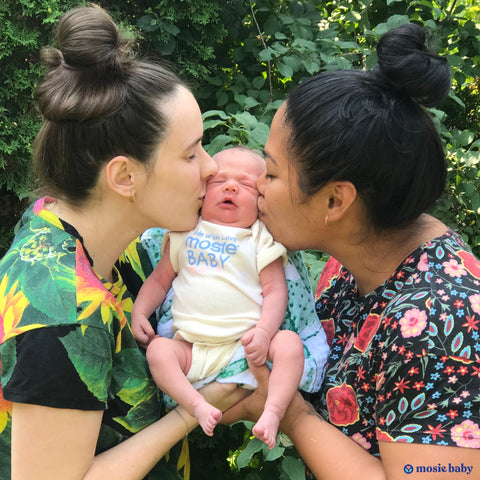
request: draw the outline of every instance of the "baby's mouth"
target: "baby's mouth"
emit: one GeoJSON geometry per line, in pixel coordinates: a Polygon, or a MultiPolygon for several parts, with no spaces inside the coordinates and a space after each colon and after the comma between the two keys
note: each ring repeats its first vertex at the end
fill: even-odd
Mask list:
{"type": "Polygon", "coordinates": [[[223,205],[235,206],[235,204],[231,199],[227,197],[228,198],[222,199],[224,200],[220,203],[223,205]]]}

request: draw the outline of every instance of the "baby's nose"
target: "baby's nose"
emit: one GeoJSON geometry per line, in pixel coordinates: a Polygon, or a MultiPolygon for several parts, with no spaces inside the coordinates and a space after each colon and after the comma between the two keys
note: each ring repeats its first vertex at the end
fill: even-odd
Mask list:
{"type": "Polygon", "coordinates": [[[230,181],[228,182],[226,182],[224,186],[224,191],[231,192],[237,192],[238,190],[238,186],[236,182],[230,181]]]}

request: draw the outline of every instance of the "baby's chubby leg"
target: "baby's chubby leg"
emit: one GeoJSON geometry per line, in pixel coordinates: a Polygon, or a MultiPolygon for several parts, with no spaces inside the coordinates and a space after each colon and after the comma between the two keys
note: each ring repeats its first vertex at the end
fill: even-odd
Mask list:
{"type": "Polygon", "coordinates": [[[212,436],[215,427],[222,417],[222,412],[207,402],[201,394],[194,388],[186,377],[191,366],[192,356],[192,344],[182,340],[174,340],[162,337],[156,337],[149,345],[147,349],[147,359],[153,378],[160,389],[169,395],[179,404],[186,409],[188,413],[195,417],[206,434],[212,436]]]}
{"type": "Polygon", "coordinates": [[[270,375],[268,387],[268,392],[263,413],[253,428],[252,433],[266,444],[271,450],[275,445],[279,424],[283,416],[297,389],[303,373],[304,363],[303,343],[297,334],[288,330],[281,330],[272,338],[268,356],[272,363],[272,371],[270,375]]]}

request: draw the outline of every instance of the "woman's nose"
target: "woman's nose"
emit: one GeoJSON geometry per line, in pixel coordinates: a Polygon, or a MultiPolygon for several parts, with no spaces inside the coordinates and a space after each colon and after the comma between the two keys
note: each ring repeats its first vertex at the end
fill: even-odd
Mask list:
{"type": "Polygon", "coordinates": [[[261,196],[262,195],[263,197],[264,193],[264,190],[266,178],[266,172],[265,172],[258,178],[257,183],[257,188],[261,196]]]}
{"type": "Polygon", "coordinates": [[[218,166],[214,159],[204,150],[203,151],[204,155],[202,161],[202,178],[207,179],[211,178],[216,174],[218,170],[218,166]]]}

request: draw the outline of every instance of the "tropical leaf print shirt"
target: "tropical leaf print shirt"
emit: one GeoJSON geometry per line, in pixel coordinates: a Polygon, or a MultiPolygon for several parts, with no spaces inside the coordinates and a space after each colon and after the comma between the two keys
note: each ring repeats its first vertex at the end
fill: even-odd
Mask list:
{"type": "Polygon", "coordinates": [[[379,454],[378,441],[418,443],[480,448],[480,342],[479,335],[480,313],[480,262],[472,254],[457,234],[449,230],[446,234],[420,247],[405,260],[390,279],[377,289],[364,297],[358,297],[356,283],[348,271],[331,257],[324,270],[317,291],[317,312],[331,343],[331,350],[323,388],[314,400],[315,406],[323,416],[371,453],[379,454]]]}
{"type": "Polygon", "coordinates": [[[144,356],[137,346],[128,324],[133,301],[120,277],[112,284],[96,276],[78,233],[45,208],[45,203],[50,199],[44,198],[35,203],[23,216],[19,230],[11,247],[0,263],[0,357],[1,361],[0,416],[0,478],[9,478],[11,401],[61,408],[105,411],[98,446],[99,450],[107,449],[129,434],[136,432],[158,419],[163,411],[160,393],[149,375],[144,356]]]}

